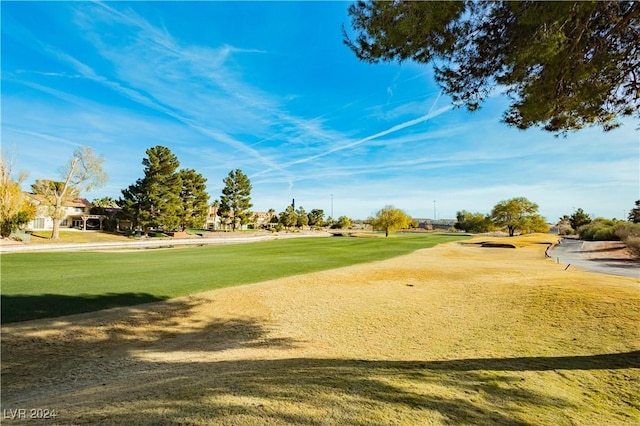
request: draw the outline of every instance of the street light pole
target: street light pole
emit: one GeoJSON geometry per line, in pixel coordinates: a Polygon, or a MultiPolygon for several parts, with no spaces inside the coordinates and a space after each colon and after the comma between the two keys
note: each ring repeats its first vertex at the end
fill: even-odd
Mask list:
{"type": "Polygon", "coordinates": [[[434,207],[434,215],[433,219],[436,220],[436,200],[433,201],[434,207]]]}

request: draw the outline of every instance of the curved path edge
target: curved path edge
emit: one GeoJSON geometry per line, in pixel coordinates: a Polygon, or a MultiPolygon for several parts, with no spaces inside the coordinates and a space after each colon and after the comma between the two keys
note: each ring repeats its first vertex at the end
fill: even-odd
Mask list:
{"type": "Polygon", "coordinates": [[[588,242],[580,240],[563,238],[560,243],[552,247],[549,251],[549,255],[553,260],[569,266],[566,267],[577,267],[586,271],[606,274],[610,275],[625,276],[640,279],[640,261],[636,260],[630,260],[601,257],[590,258],[586,254],[591,253],[588,242]]]}

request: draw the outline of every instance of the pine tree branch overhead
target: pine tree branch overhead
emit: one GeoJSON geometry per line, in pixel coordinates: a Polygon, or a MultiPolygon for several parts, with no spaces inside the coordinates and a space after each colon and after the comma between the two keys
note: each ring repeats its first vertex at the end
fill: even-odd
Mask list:
{"type": "Polygon", "coordinates": [[[539,127],[557,134],[596,125],[607,131],[620,125],[620,118],[626,116],[640,116],[640,3],[631,1],[615,2],[543,2],[533,1],[511,2],[376,2],[359,1],[348,8],[353,36],[343,27],[344,41],[360,60],[372,63],[383,61],[411,61],[433,64],[437,81],[457,106],[464,106],[471,111],[475,110],[496,90],[505,91],[512,100],[503,117],[504,122],[521,129],[539,127]]]}

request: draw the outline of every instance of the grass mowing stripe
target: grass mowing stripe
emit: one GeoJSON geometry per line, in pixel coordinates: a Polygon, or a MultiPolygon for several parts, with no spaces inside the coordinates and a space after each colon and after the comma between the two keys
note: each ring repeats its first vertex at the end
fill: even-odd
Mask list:
{"type": "Polygon", "coordinates": [[[87,312],[119,306],[126,306],[166,299],[218,288],[251,283],[288,276],[336,268],[354,264],[385,259],[409,253],[418,249],[431,247],[439,243],[467,238],[459,235],[433,234],[400,234],[389,238],[311,238],[289,239],[241,244],[162,250],[144,250],[133,252],[76,252],[54,253],[19,253],[2,255],[1,319],[4,323],[87,312]]]}

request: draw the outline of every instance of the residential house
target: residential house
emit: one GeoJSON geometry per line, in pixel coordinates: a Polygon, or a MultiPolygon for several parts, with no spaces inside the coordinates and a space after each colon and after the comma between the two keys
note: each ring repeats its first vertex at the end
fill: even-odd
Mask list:
{"type": "Polygon", "coordinates": [[[255,229],[268,228],[271,226],[270,222],[274,214],[270,212],[253,212],[252,218],[252,222],[251,226],[255,229]]]}
{"type": "MultiPolygon", "coordinates": [[[[92,215],[90,211],[92,204],[87,200],[83,198],[77,198],[63,203],[63,216],[60,220],[60,229],[64,228],[85,230],[102,230],[103,226],[103,221],[108,217],[103,215],[92,215]]],[[[45,201],[43,196],[35,194],[27,193],[30,202],[36,205],[36,217],[26,225],[26,230],[30,231],[41,230],[53,230],[53,220],[50,216],[49,212],[50,208],[45,201]]]]}
{"type": "MultiPolygon", "coordinates": [[[[223,221],[222,219],[218,214],[219,206],[211,205],[208,209],[207,217],[205,223],[204,228],[213,231],[217,231],[222,230],[227,231],[231,230],[231,226],[223,221]]],[[[270,225],[270,221],[273,216],[273,212],[253,212],[249,224],[239,225],[237,229],[245,230],[248,229],[255,229],[268,228],[270,225]]]]}
{"type": "Polygon", "coordinates": [[[419,218],[413,218],[413,222],[414,221],[418,223],[418,228],[429,230],[433,230],[437,229],[442,230],[447,230],[454,227],[457,221],[456,219],[441,219],[419,218]]]}
{"type": "Polygon", "coordinates": [[[210,205],[208,208],[207,217],[205,221],[204,228],[213,231],[215,231],[223,229],[223,225],[220,218],[217,214],[219,207],[215,205],[210,205]]]}

